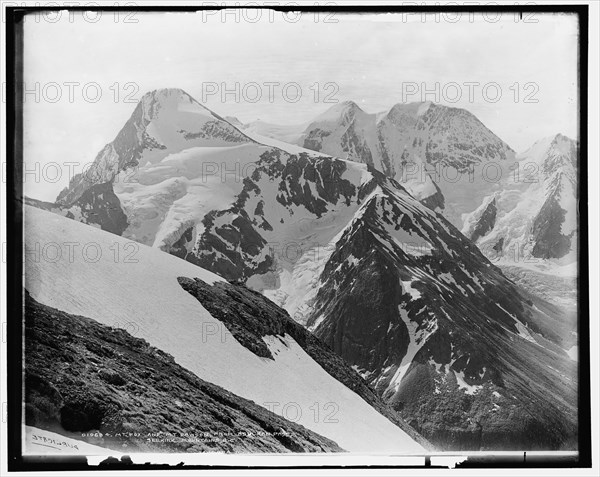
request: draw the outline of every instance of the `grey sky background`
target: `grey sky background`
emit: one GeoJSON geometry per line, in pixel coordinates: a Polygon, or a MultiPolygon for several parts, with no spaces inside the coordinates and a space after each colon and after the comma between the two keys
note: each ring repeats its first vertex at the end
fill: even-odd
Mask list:
{"type": "Polygon", "coordinates": [[[305,123],[335,104],[323,100],[352,100],[368,112],[386,111],[398,102],[428,100],[467,109],[519,153],[540,138],[560,132],[577,138],[577,51],[578,31],[575,17],[537,13],[534,17],[518,19],[511,13],[485,18],[480,14],[441,17],[413,15],[337,15],[331,18],[311,13],[286,18],[280,13],[262,12],[260,20],[255,22],[256,12],[248,12],[236,18],[233,13],[210,15],[180,13],[120,15],[105,12],[102,17],[62,14],[57,22],[55,17],[28,17],[25,28],[25,87],[30,91],[25,98],[25,160],[28,171],[40,167],[39,181],[32,175],[26,177],[25,194],[51,202],[68,182],[68,168],[62,167],[60,176],[47,164],[73,162],[83,165],[92,161],[99,150],[116,136],[145,92],[162,87],[180,87],[220,115],[234,115],[244,122],[258,119],[279,124],[305,123]],[[220,96],[224,85],[232,91],[239,82],[241,95],[220,96]],[[245,97],[241,93],[247,83],[260,84],[260,98],[256,103],[257,88],[247,87],[245,97]],[[267,82],[278,82],[269,98],[267,82]],[[284,97],[283,86],[294,82],[300,87],[289,86],[284,97]],[[465,83],[478,83],[472,86],[472,99],[465,83]],[[70,99],[68,82],[75,82],[70,99]],[[416,94],[405,94],[416,84],[416,94]],[[432,93],[439,82],[439,97],[432,93]],[[218,94],[206,95],[216,87],[218,94]],[[425,97],[423,87],[430,91],[425,97]]]}

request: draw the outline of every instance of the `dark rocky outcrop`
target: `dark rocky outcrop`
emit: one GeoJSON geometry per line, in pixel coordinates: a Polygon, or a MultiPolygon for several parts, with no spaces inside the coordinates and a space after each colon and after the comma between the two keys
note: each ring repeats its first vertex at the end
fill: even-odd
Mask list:
{"type": "Polygon", "coordinates": [[[25,198],[24,203],[65,216],[69,218],[92,225],[97,225],[103,230],[113,233],[117,235],[121,235],[129,225],[127,217],[124,212],[119,199],[115,193],[111,182],[102,182],[85,188],[79,196],[74,202],[67,204],[59,202],[55,203],[45,202],[29,198],[25,198]]]}
{"type": "Polygon", "coordinates": [[[566,255],[572,248],[571,240],[573,233],[566,235],[561,232],[561,227],[565,217],[566,211],[562,209],[556,197],[550,195],[534,219],[531,231],[531,237],[535,244],[532,251],[533,257],[545,259],[556,258],[560,258],[566,255]]]}
{"type": "MultiPolygon", "coordinates": [[[[242,191],[238,195],[234,204],[226,209],[209,211],[202,220],[203,231],[197,242],[195,253],[184,253],[185,259],[220,275],[229,280],[245,280],[256,274],[263,274],[272,270],[276,260],[262,232],[273,230],[274,225],[269,223],[264,216],[264,204],[267,199],[276,201],[287,209],[291,217],[297,207],[302,207],[319,218],[338,202],[350,205],[351,201],[363,197],[364,193],[348,180],[342,177],[347,168],[344,162],[327,158],[312,158],[305,154],[291,155],[279,149],[272,149],[261,154],[251,176],[244,178],[242,191]],[[277,196],[264,195],[259,185],[267,181],[277,183],[277,196]],[[250,197],[259,199],[256,207],[250,209],[247,204],[250,197]]],[[[181,243],[177,242],[172,253],[182,257],[181,243]]],[[[279,223],[284,224],[285,220],[282,216],[279,223]]]]}
{"type": "MultiPolygon", "coordinates": [[[[76,207],[81,211],[81,215],[85,217],[86,223],[99,225],[101,229],[118,235],[121,235],[128,225],[127,217],[123,211],[121,205],[119,198],[114,194],[112,183],[101,183],[88,188],[75,203],[70,205],[69,209],[76,207]]],[[[72,213],[68,212],[66,217],[73,218],[72,213]]]]}
{"type": "Polygon", "coordinates": [[[435,193],[421,200],[421,203],[427,207],[432,210],[443,210],[445,207],[445,198],[441,190],[437,184],[432,180],[432,182],[436,190],[435,193]]]}
{"type": "Polygon", "coordinates": [[[488,233],[494,228],[497,211],[496,200],[494,197],[488,204],[485,209],[480,216],[474,229],[469,238],[474,242],[478,242],[477,241],[480,237],[484,236],[488,233]]]}

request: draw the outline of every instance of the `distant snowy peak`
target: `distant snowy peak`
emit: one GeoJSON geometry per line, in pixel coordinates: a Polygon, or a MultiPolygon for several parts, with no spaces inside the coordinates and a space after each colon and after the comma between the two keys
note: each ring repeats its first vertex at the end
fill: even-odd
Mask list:
{"type": "Polygon", "coordinates": [[[318,123],[316,124],[337,123],[348,124],[358,115],[367,115],[354,101],[345,101],[331,107],[322,114],[315,118],[312,124],[318,123]]]}
{"type": "Polygon", "coordinates": [[[455,225],[462,226],[462,215],[473,210],[472,196],[467,201],[461,191],[461,187],[468,187],[476,203],[489,192],[489,183],[482,180],[482,169],[487,163],[494,162],[502,166],[514,157],[514,151],[471,113],[463,109],[448,107],[429,102],[396,104],[389,111],[376,114],[365,113],[355,102],[347,101],[334,106],[311,122],[296,142],[303,147],[353,161],[365,163],[403,184],[412,195],[434,210],[443,210],[447,218],[455,225]],[[457,186],[456,177],[461,184],[457,186]]]}
{"type": "Polygon", "coordinates": [[[300,137],[298,143],[305,148],[357,162],[365,163],[378,169],[377,164],[377,140],[375,128],[376,115],[366,113],[355,103],[351,101],[345,101],[332,107],[324,113],[320,115],[311,122],[300,137]]]}
{"type": "Polygon", "coordinates": [[[501,185],[500,190],[485,198],[477,209],[466,217],[463,232],[478,244],[484,253],[490,258],[522,264],[524,259],[531,265],[548,266],[547,260],[558,261],[559,265],[574,262],[577,256],[577,214],[578,142],[564,135],[557,134],[537,141],[528,149],[517,156],[517,166],[501,185]],[[492,197],[495,213],[489,213],[492,197]]]}
{"type": "MultiPolygon", "coordinates": [[[[501,140],[470,112],[463,109],[448,107],[429,102],[422,103],[396,104],[378,123],[378,129],[382,144],[385,144],[387,153],[392,155],[394,166],[402,165],[407,162],[423,162],[434,165],[441,161],[445,166],[452,166],[459,170],[466,170],[471,164],[478,164],[483,161],[504,161],[515,152],[501,140]]],[[[395,170],[397,175],[401,170],[395,170]]]]}
{"type": "Polygon", "coordinates": [[[563,135],[559,134],[554,136],[539,163],[540,167],[540,179],[543,183],[543,204],[533,220],[531,234],[535,244],[531,252],[534,257],[544,259],[552,259],[575,260],[577,252],[577,203],[578,187],[577,183],[578,175],[578,146],[577,142],[563,135]]]}
{"type": "Polygon", "coordinates": [[[144,118],[150,121],[158,117],[161,110],[179,110],[185,108],[186,105],[191,105],[195,110],[197,105],[207,116],[215,116],[212,112],[198,103],[187,93],[183,90],[178,88],[162,88],[156,90],[150,91],[145,94],[140,101],[144,114],[144,118]]]}
{"type": "Polygon", "coordinates": [[[522,160],[525,159],[534,160],[538,162],[543,162],[550,155],[557,155],[568,156],[572,154],[577,145],[577,141],[572,139],[565,135],[559,133],[554,135],[543,138],[537,141],[525,151],[519,154],[518,158],[522,160]]]}
{"type": "Polygon", "coordinates": [[[518,155],[517,158],[520,162],[525,164],[532,163],[536,165],[535,171],[539,173],[539,177],[545,181],[551,179],[553,175],[559,174],[563,174],[571,179],[575,180],[574,174],[578,166],[578,142],[560,133],[540,140],[523,153],[518,155]]]}
{"type": "MultiPolygon", "coordinates": [[[[141,99],[131,118],[139,125],[146,127],[149,123],[159,120],[163,123],[168,122],[165,120],[174,120],[177,122],[181,122],[187,119],[191,125],[201,126],[207,122],[212,121],[219,121],[225,123],[230,123],[228,120],[215,113],[197,101],[189,94],[183,90],[178,88],[163,88],[147,92],[141,99]],[[141,111],[141,115],[139,114],[138,107],[141,111]]],[[[235,117],[231,117],[232,120],[242,124],[235,117]]],[[[174,128],[173,123],[169,127],[174,128]]]]}
{"type": "MultiPolygon", "coordinates": [[[[397,153],[404,162],[411,159],[435,163],[442,158],[451,163],[461,165],[469,158],[471,163],[483,160],[504,159],[515,152],[503,142],[471,113],[463,109],[444,106],[429,102],[423,102],[394,105],[389,111],[376,114],[365,113],[354,101],[345,101],[334,106],[314,119],[306,129],[303,138],[304,142],[317,134],[317,128],[330,133],[339,127],[352,127],[354,122],[359,121],[365,134],[374,134],[377,138],[385,159],[386,154],[397,153]],[[444,156],[435,151],[442,143],[448,143],[447,151],[453,154],[444,156]],[[457,163],[455,159],[464,159],[457,163]]],[[[335,148],[331,141],[322,141],[319,145],[325,153],[335,148]]],[[[365,162],[362,157],[354,156],[353,160],[365,162]]]]}
{"type": "Polygon", "coordinates": [[[206,146],[220,147],[255,142],[230,123],[199,103],[185,91],[175,88],[153,90],[147,93],[140,100],[130,118],[111,143],[107,144],[97,155],[91,168],[85,175],[79,174],[73,177],[68,187],[59,194],[56,202],[62,205],[69,205],[75,202],[88,187],[112,181],[119,172],[132,167],[149,163],[154,164],[171,154],[193,147],[206,146]]]}
{"type": "Polygon", "coordinates": [[[250,142],[250,140],[235,127],[224,119],[199,103],[187,93],[180,89],[160,89],[145,94],[140,103],[142,116],[137,118],[139,126],[143,127],[147,135],[151,137],[159,146],[163,146],[171,152],[199,145],[217,146],[235,143],[250,142]]]}

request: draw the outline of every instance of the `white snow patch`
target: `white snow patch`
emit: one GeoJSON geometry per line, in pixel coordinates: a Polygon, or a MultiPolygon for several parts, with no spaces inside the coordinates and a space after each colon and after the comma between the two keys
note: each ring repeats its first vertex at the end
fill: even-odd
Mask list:
{"type": "Polygon", "coordinates": [[[570,359],[574,361],[578,361],[578,347],[577,345],[573,345],[569,350],[565,350],[570,359]]]}
{"type": "Polygon", "coordinates": [[[425,114],[429,109],[431,105],[431,102],[429,101],[425,101],[427,102],[424,102],[420,105],[419,106],[417,110],[417,116],[421,116],[425,114]]]}
{"type": "Polygon", "coordinates": [[[474,394],[484,386],[481,385],[470,385],[465,381],[464,376],[464,371],[457,372],[453,370],[456,377],[459,388],[464,389],[466,393],[472,395],[474,394]]]}
{"type": "Polygon", "coordinates": [[[359,260],[351,254],[347,257],[346,262],[354,266],[356,266],[359,264],[359,260]]]}
{"type": "Polygon", "coordinates": [[[531,334],[528,327],[519,320],[517,318],[515,315],[509,312],[500,305],[501,304],[496,303],[496,307],[497,306],[514,320],[518,331],[518,335],[526,340],[539,346],[540,346],[531,334]]]}
{"type": "Polygon", "coordinates": [[[411,364],[415,356],[432,334],[436,332],[438,327],[437,320],[433,318],[429,320],[424,328],[418,329],[419,324],[411,320],[406,311],[402,306],[398,307],[400,315],[408,330],[410,341],[406,353],[396,371],[396,372],[390,381],[386,392],[391,389],[397,391],[403,378],[411,364]]]}
{"type": "Polygon", "coordinates": [[[403,288],[406,292],[410,294],[412,300],[420,299],[422,295],[421,295],[420,291],[415,288],[414,288],[410,285],[414,282],[412,281],[401,281],[403,288]]]}

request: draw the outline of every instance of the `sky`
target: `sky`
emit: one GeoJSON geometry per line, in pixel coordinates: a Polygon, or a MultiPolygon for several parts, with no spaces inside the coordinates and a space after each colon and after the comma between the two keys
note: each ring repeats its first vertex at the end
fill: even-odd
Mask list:
{"type": "Polygon", "coordinates": [[[24,146],[26,171],[25,195],[52,202],[71,176],[93,160],[100,149],[115,138],[145,92],[162,87],[180,87],[221,116],[235,116],[243,122],[259,120],[279,124],[305,124],[338,102],[351,99],[369,113],[388,110],[397,103],[427,100],[468,110],[519,153],[539,139],[560,132],[577,139],[578,123],[578,24],[574,16],[538,13],[520,18],[511,13],[495,14],[468,13],[424,16],[417,14],[360,15],[313,13],[291,14],[269,11],[246,10],[235,12],[184,13],[104,13],[47,14],[28,17],[25,23],[24,79],[26,91],[24,110],[25,131],[24,146]]]}

